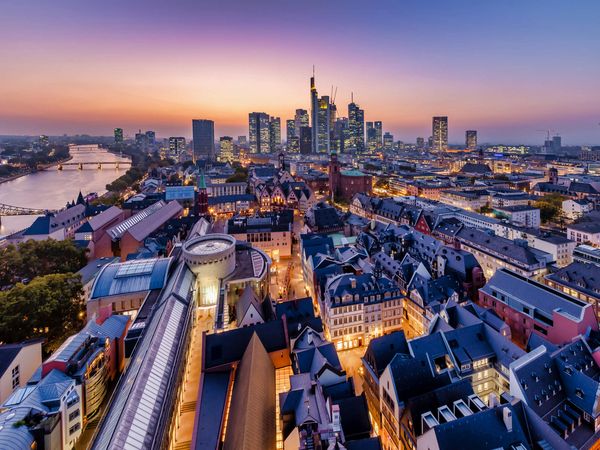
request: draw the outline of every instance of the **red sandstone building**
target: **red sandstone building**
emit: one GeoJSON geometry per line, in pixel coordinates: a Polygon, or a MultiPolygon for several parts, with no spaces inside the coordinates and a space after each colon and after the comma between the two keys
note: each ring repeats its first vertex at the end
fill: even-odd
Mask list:
{"type": "Polygon", "coordinates": [[[342,170],[336,154],[332,152],[329,167],[329,177],[330,195],[332,199],[350,202],[356,193],[363,193],[370,195],[372,191],[372,177],[358,170],[342,170]]]}

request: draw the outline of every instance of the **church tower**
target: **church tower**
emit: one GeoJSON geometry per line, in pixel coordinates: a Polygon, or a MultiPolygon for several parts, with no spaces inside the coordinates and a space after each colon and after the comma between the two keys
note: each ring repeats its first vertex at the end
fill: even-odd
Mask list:
{"type": "Polygon", "coordinates": [[[197,186],[198,190],[197,199],[197,206],[199,214],[206,214],[208,211],[208,197],[205,179],[204,172],[200,171],[198,178],[197,186]]]}
{"type": "Polygon", "coordinates": [[[329,177],[330,197],[333,202],[338,193],[340,180],[340,164],[336,152],[332,152],[330,157],[329,170],[329,177]]]}

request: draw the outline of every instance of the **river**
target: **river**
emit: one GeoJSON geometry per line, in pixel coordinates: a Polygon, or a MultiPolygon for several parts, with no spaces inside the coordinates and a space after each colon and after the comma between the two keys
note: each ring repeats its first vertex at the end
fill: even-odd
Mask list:
{"type": "MultiPolygon", "coordinates": [[[[0,203],[21,207],[47,209],[61,209],[69,202],[77,198],[79,191],[86,195],[93,192],[100,194],[106,192],[105,186],[123,174],[130,167],[128,159],[108,152],[102,149],[98,149],[92,152],[82,148],[71,148],[72,159],[68,163],[118,161],[124,163],[118,170],[113,166],[106,166],[99,170],[96,165],[84,165],[83,170],[79,170],[78,166],[64,166],[62,170],[58,170],[56,166],[0,184],[0,203]]],[[[3,216],[1,220],[0,236],[26,228],[34,221],[37,216],[3,216]]]]}

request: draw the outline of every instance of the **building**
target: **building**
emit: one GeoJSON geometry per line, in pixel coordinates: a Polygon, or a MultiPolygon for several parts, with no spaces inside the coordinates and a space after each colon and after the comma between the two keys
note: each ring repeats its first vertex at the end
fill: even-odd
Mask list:
{"type": "Polygon", "coordinates": [[[364,152],[365,146],[364,111],[352,100],[350,104],[348,104],[348,117],[349,143],[349,148],[358,153],[364,152]]]}
{"type": "Polygon", "coordinates": [[[375,121],[374,124],[376,140],[376,143],[377,149],[381,149],[383,144],[384,144],[382,122],[380,121],[375,121]]]}
{"type": "Polygon", "coordinates": [[[295,127],[296,121],[293,119],[287,119],[286,122],[286,143],[287,151],[291,153],[299,153],[299,137],[296,130],[296,125],[295,127]]]}
{"type": "Polygon", "coordinates": [[[391,133],[387,132],[383,135],[383,149],[388,151],[393,149],[394,141],[394,137],[391,133]]]}
{"type": "Polygon", "coordinates": [[[587,245],[580,245],[575,247],[573,251],[573,260],[577,262],[581,262],[590,263],[600,267],[600,249],[587,245]]]}
{"type": "Polygon", "coordinates": [[[330,129],[332,113],[332,106],[329,100],[329,96],[318,97],[318,93],[315,84],[314,73],[310,80],[311,102],[311,125],[312,153],[321,153],[328,154],[330,151],[330,129]]]}
{"type": "Polygon", "coordinates": [[[301,127],[300,130],[300,138],[299,136],[300,142],[300,153],[304,155],[312,153],[312,127],[301,127]]]}
{"type": "Polygon", "coordinates": [[[229,136],[224,136],[220,138],[220,149],[219,158],[218,158],[220,162],[227,162],[231,163],[234,159],[234,151],[233,138],[229,136]]]}
{"type": "Polygon", "coordinates": [[[349,203],[357,193],[363,193],[370,195],[372,191],[372,177],[358,170],[353,169],[349,170],[342,170],[336,153],[332,153],[330,158],[329,169],[329,175],[330,197],[335,201],[341,200],[349,203]]]}
{"type": "Polygon", "coordinates": [[[20,343],[0,345],[0,406],[4,403],[15,390],[26,385],[27,381],[32,377],[34,373],[41,364],[42,360],[42,340],[33,340],[20,343]]]}
{"type": "Polygon", "coordinates": [[[273,260],[277,261],[281,258],[287,258],[291,256],[292,252],[292,236],[293,214],[293,210],[283,210],[276,213],[265,213],[260,216],[250,217],[237,217],[228,220],[225,231],[240,241],[249,242],[252,246],[260,249],[268,255],[273,260]]]}
{"type": "Polygon", "coordinates": [[[330,278],[326,284],[321,305],[321,312],[328,336],[338,350],[360,347],[367,344],[371,339],[402,328],[402,312],[403,296],[399,289],[394,282],[376,270],[376,273],[367,273],[359,275],[349,274],[341,274],[330,278]]]}
{"type": "Polygon", "coordinates": [[[567,237],[579,244],[587,244],[596,247],[600,247],[600,224],[596,221],[581,221],[583,222],[571,224],[567,226],[567,237]]]}
{"type": "Polygon", "coordinates": [[[538,346],[529,353],[513,363],[510,368],[510,395],[521,400],[534,412],[537,418],[550,429],[545,434],[544,441],[553,445],[545,445],[546,448],[567,449],[585,449],[594,448],[600,439],[600,415],[596,405],[600,402],[600,368],[598,364],[598,349],[592,350],[584,338],[577,337],[560,349],[547,344],[538,346]],[[560,439],[563,443],[554,442],[560,439]]]}
{"type": "Polygon", "coordinates": [[[121,222],[125,219],[125,212],[116,206],[113,206],[97,215],[92,217],[85,223],[75,230],[74,237],[76,241],[89,241],[91,245],[87,245],[90,251],[90,257],[95,257],[96,253],[96,245],[102,238],[108,229],[121,222]]]}
{"type": "Polygon", "coordinates": [[[300,129],[304,127],[310,127],[308,110],[303,109],[296,109],[294,119],[295,124],[294,125],[295,135],[300,137],[300,129]]]}
{"type": "Polygon", "coordinates": [[[23,241],[30,240],[44,240],[48,239],[63,240],[74,237],[75,231],[86,221],[86,206],[82,199],[81,202],[74,205],[70,205],[66,208],[55,213],[47,213],[43,216],[36,218],[34,222],[22,233],[21,238],[23,241]]]}
{"type": "Polygon", "coordinates": [[[249,114],[249,139],[250,153],[256,154],[257,153],[270,153],[270,122],[268,114],[260,112],[254,112],[249,114]]]}
{"type": "Polygon", "coordinates": [[[122,143],[124,139],[123,133],[123,129],[121,128],[115,128],[114,131],[114,142],[117,144],[122,143]]]}
{"type": "Polygon", "coordinates": [[[305,215],[305,226],[311,233],[326,234],[338,232],[342,231],[344,228],[344,223],[338,210],[334,207],[324,202],[319,202],[309,208],[305,215]]]}
{"type": "Polygon", "coordinates": [[[585,199],[568,199],[562,201],[562,212],[564,217],[570,220],[575,220],[579,219],[588,213],[594,210],[594,203],[585,199]]]}
{"type": "Polygon", "coordinates": [[[176,161],[180,161],[180,160],[186,149],[186,141],[185,137],[169,137],[168,142],[168,158],[172,158],[176,161]]]}
{"type": "Polygon", "coordinates": [[[281,150],[281,122],[279,117],[270,117],[269,122],[269,144],[270,152],[274,153],[281,150]]]}
{"type": "Polygon", "coordinates": [[[444,152],[448,150],[448,116],[434,116],[432,120],[432,136],[433,140],[432,151],[437,153],[444,152]]]}
{"type": "Polygon", "coordinates": [[[214,144],[215,140],[214,133],[214,123],[212,120],[200,119],[194,119],[192,122],[193,144],[193,157],[194,161],[202,159],[207,159],[212,160],[214,156],[214,144]]]}
{"type": "Polygon", "coordinates": [[[475,130],[467,130],[465,133],[465,145],[467,150],[472,151],[476,151],[477,149],[477,131],[475,130]]]}
{"type": "Polygon", "coordinates": [[[497,217],[502,219],[503,218],[508,219],[512,224],[523,227],[530,228],[539,228],[541,224],[540,213],[540,209],[526,205],[515,205],[513,206],[495,207],[494,211],[497,217]]]}
{"type": "Polygon", "coordinates": [[[574,262],[548,275],[547,274],[544,281],[547,285],[564,293],[592,305],[597,316],[600,322],[600,278],[598,278],[598,266],[591,263],[579,262],[574,262]]]}
{"type": "Polygon", "coordinates": [[[531,335],[535,334],[556,345],[562,345],[569,342],[578,335],[584,334],[589,327],[594,330],[598,330],[598,323],[596,314],[592,305],[554,289],[532,279],[515,273],[506,269],[499,269],[480,290],[478,303],[483,307],[492,309],[503,320],[510,326],[513,341],[524,347],[530,339],[531,335]]]}

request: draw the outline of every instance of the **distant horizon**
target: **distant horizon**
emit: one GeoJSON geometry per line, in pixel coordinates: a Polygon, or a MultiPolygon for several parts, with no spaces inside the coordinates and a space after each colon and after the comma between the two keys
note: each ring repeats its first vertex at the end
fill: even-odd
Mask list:
{"type": "Polygon", "coordinates": [[[600,40],[595,19],[600,15],[600,2],[583,0],[576,7],[560,0],[549,0],[542,5],[516,0],[489,2],[431,0],[427,2],[383,0],[376,7],[357,0],[325,2],[308,0],[301,5],[265,0],[258,5],[240,0],[223,0],[217,4],[203,4],[190,0],[176,0],[167,4],[156,0],[91,3],[74,0],[35,0],[5,4],[0,22],[0,58],[5,61],[0,89],[0,134],[13,135],[111,134],[113,128],[154,130],[162,136],[190,136],[192,118],[208,118],[215,121],[215,136],[247,134],[248,112],[263,111],[283,120],[292,118],[296,108],[309,109],[309,79],[315,64],[318,95],[329,95],[337,89],[338,116],[346,116],[351,94],[365,112],[365,121],[381,120],[394,139],[409,142],[431,135],[431,116],[448,115],[450,142],[463,142],[465,129],[477,129],[480,141],[543,145],[545,129],[561,134],[564,145],[592,145],[600,143],[600,89],[596,86],[600,67],[600,40]]]}

